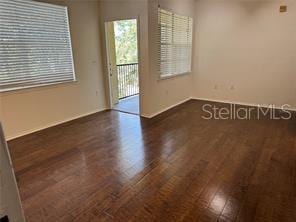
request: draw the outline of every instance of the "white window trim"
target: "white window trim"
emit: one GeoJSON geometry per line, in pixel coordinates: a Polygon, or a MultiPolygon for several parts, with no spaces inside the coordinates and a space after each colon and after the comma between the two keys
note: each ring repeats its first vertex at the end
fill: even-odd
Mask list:
{"type": "MultiPolygon", "coordinates": [[[[40,87],[51,86],[65,84],[73,83],[77,82],[77,81],[74,64],[74,59],[72,46],[72,42],[70,28],[69,17],[68,8],[67,6],[55,5],[53,5],[56,7],[60,7],[64,9],[67,22],[67,29],[69,42],[70,56],[71,61],[72,65],[72,79],[45,83],[47,82],[40,84],[30,84],[22,86],[13,87],[9,88],[0,89],[0,94],[5,93],[17,91],[27,89],[39,88],[40,87]]],[[[39,2],[33,2],[36,4],[53,6],[51,3],[39,2]]]]}
{"type": "Polygon", "coordinates": [[[191,35],[192,35],[191,44],[190,66],[190,70],[186,72],[184,72],[168,75],[161,75],[161,67],[160,69],[161,63],[161,55],[160,51],[161,43],[160,22],[159,24],[160,14],[160,10],[164,10],[178,16],[184,16],[173,12],[170,10],[168,10],[159,6],[158,8],[157,17],[157,25],[158,29],[157,33],[158,39],[157,43],[158,45],[158,53],[157,51],[158,57],[158,80],[164,80],[174,78],[180,76],[190,75],[192,72],[192,62],[193,52],[192,54],[193,48],[193,33],[194,21],[192,17],[188,16],[185,17],[187,17],[192,20],[191,35]]]}

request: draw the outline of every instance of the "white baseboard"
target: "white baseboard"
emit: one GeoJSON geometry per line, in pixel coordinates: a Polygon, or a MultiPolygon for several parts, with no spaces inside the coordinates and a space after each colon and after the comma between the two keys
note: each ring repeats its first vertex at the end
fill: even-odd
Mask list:
{"type": "MultiPolygon", "coordinates": [[[[99,112],[104,111],[110,109],[108,108],[105,108],[96,110],[80,115],[74,116],[70,118],[65,119],[61,121],[59,121],[49,124],[45,125],[41,127],[36,127],[36,128],[24,131],[11,136],[8,135],[6,138],[7,141],[9,141],[20,137],[23,136],[49,128],[55,126],[71,121],[77,119],[93,114],[99,112]]],[[[140,116],[147,118],[152,118],[166,111],[190,100],[191,100],[191,98],[187,98],[187,99],[181,101],[177,103],[150,115],[147,115],[143,114],[140,116]]]]}
{"type": "MultiPolygon", "coordinates": [[[[233,101],[225,100],[221,100],[205,98],[197,97],[193,97],[190,99],[196,100],[205,101],[221,103],[228,104],[242,105],[245,106],[258,107],[258,106],[266,108],[270,108],[270,106],[265,104],[246,103],[242,102],[233,101]]],[[[285,110],[292,111],[296,111],[296,108],[285,108],[285,110]]],[[[276,109],[282,109],[282,107],[276,106],[273,107],[276,109]]]]}
{"type": "Polygon", "coordinates": [[[107,108],[102,108],[104,109],[99,109],[89,112],[85,113],[81,115],[77,115],[70,118],[65,119],[61,121],[57,121],[50,124],[45,125],[41,127],[37,127],[33,129],[27,130],[20,133],[18,133],[12,136],[7,136],[6,140],[9,141],[20,137],[23,136],[36,132],[42,130],[55,126],[71,121],[77,119],[93,114],[107,110],[109,109],[107,108]]]}
{"type": "MultiPolygon", "coordinates": [[[[174,104],[159,111],[149,115],[141,114],[142,117],[147,118],[152,118],[160,114],[186,102],[190,100],[196,100],[214,102],[229,104],[243,105],[246,106],[253,106],[257,107],[259,105],[266,108],[270,108],[268,105],[262,104],[247,103],[234,101],[222,100],[213,99],[198,97],[190,97],[186,99],[174,104]]],[[[110,109],[108,108],[102,108],[104,109],[99,109],[86,113],[69,118],[62,121],[58,121],[47,125],[18,133],[12,136],[7,136],[7,141],[23,136],[42,130],[68,122],[77,119],[96,113],[104,111],[110,109]]],[[[289,108],[291,109],[284,108],[287,110],[292,111],[296,111],[296,108],[289,108]]],[[[277,109],[281,109],[281,107],[273,107],[277,109]]]]}
{"type": "Polygon", "coordinates": [[[192,99],[191,97],[188,98],[172,105],[163,109],[162,109],[159,111],[149,115],[141,114],[142,117],[148,118],[152,118],[166,111],[168,111],[168,110],[173,108],[186,102],[192,99]]]}

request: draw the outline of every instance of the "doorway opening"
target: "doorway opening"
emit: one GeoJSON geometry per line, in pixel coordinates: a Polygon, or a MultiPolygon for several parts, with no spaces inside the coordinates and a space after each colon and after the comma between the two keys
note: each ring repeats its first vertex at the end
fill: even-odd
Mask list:
{"type": "Polygon", "coordinates": [[[138,115],[140,114],[139,101],[139,70],[138,47],[138,30],[137,19],[130,19],[126,20],[122,20],[107,22],[105,24],[107,49],[110,95],[110,101],[112,109],[124,112],[138,115]]]}

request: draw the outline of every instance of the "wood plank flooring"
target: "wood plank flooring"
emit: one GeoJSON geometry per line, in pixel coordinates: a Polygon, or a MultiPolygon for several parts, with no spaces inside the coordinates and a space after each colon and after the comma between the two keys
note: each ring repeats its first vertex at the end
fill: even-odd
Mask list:
{"type": "Polygon", "coordinates": [[[205,120],[201,118],[203,101],[189,101],[153,119],[142,119],[137,116],[115,111],[108,111],[96,114],[38,132],[9,142],[26,217],[28,222],[79,221],[113,221],[117,222],[136,221],[207,221],[287,221],[296,222],[296,120],[270,120],[266,118],[262,120],[205,120]]]}

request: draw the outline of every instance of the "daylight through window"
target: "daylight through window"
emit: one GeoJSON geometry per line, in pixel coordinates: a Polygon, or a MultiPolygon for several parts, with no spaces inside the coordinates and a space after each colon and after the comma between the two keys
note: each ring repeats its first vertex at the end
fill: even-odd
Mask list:
{"type": "Polygon", "coordinates": [[[0,5],[0,92],[43,85],[53,84],[75,80],[70,36],[67,11],[66,7],[32,1],[14,0],[1,0],[0,5]]]}
{"type": "Polygon", "coordinates": [[[192,43],[193,20],[191,17],[179,15],[160,8],[158,10],[158,19],[159,41],[159,66],[160,78],[165,78],[191,72],[192,43]]]}

